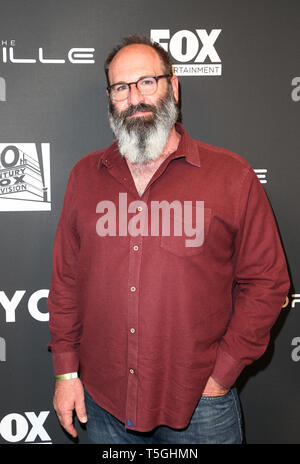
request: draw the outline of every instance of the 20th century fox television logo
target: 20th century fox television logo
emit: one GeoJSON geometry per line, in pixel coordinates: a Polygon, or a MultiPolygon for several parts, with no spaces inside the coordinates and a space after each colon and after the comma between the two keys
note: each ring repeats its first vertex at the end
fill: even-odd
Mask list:
{"type": "Polygon", "coordinates": [[[51,211],[51,193],[50,170],[50,143],[0,143],[0,211],[51,211]]]}

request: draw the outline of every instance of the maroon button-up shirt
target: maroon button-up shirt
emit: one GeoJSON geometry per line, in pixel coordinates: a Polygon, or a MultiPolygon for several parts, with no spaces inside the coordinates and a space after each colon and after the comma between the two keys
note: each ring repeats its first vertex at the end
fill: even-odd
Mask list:
{"type": "Polygon", "coordinates": [[[176,124],[181,139],[178,149],[165,160],[154,174],[143,195],[139,196],[125,159],[120,155],[116,142],[107,148],[87,155],[80,160],[71,171],[54,244],[52,280],[48,302],[55,375],[80,370],[81,378],[87,390],[97,403],[124,423],[129,430],[148,431],[161,424],[176,428],[186,427],[210,375],[223,386],[230,387],[244,367],[262,355],[268,344],[270,329],[279,314],[289,288],[289,280],[284,256],[271,208],[261,185],[250,165],[237,154],[191,139],[181,125],[176,124]],[[175,233],[175,214],[170,214],[171,225],[169,237],[159,224],[159,233],[151,231],[151,205],[164,201],[170,206],[175,199],[182,205],[187,201],[196,220],[196,203],[204,205],[204,223],[202,215],[199,224],[204,226],[204,241],[198,246],[187,246],[185,232],[180,236],[175,233]],[[107,235],[102,234],[107,226],[107,235]]]}

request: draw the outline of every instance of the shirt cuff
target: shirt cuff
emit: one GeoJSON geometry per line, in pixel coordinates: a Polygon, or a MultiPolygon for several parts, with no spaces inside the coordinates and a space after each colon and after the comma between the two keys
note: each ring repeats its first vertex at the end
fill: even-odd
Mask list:
{"type": "Polygon", "coordinates": [[[217,355],[215,365],[211,376],[215,381],[226,389],[230,389],[243,369],[244,365],[230,356],[229,354],[219,349],[217,355]]]}
{"type": "Polygon", "coordinates": [[[75,352],[70,352],[58,353],[52,352],[53,366],[54,370],[54,374],[55,376],[71,372],[77,372],[79,368],[79,363],[78,354],[75,352]]]}

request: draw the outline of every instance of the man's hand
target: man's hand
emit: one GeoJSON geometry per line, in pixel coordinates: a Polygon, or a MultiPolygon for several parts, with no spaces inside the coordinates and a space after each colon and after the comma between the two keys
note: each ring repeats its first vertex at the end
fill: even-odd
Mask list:
{"type": "Polygon", "coordinates": [[[208,380],[202,395],[207,396],[222,396],[228,393],[229,389],[227,389],[218,384],[211,376],[208,380]]]}
{"type": "Polygon", "coordinates": [[[77,437],[77,432],[73,424],[73,414],[74,408],[79,422],[86,423],[87,421],[86,409],[85,407],[83,386],[80,379],[76,378],[77,379],[64,380],[55,382],[55,387],[53,405],[61,425],[72,437],[77,437]]]}

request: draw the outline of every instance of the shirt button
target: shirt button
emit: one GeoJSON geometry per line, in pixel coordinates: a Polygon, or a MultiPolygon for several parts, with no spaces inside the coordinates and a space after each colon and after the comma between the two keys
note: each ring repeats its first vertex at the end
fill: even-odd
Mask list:
{"type": "Polygon", "coordinates": [[[133,335],[135,333],[135,329],[133,328],[131,328],[130,331],[133,335]]]}
{"type": "Polygon", "coordinates": [[[128,371],[132,374],[134,374],[134,370],[132,369],[131,369],[128,371]]]}
{"type": "Polygon", "coordinates": [[[142,206],[138,206],[137,209],[138,211],[142,211],[142,206]]]}
{"type": "Polygon", "coordinates": [[[136,287],[133,286],[130,288],[131,292],[135,292],[136,291],[136,287]]]}
{"type": "Polygon", "coordinates": [[[138,245],[134,245],[133,248],[134,251],[138,251],[139,250],[139,246],[138,245]]]}

